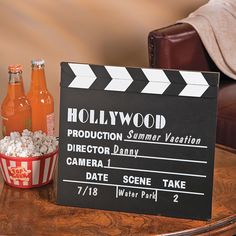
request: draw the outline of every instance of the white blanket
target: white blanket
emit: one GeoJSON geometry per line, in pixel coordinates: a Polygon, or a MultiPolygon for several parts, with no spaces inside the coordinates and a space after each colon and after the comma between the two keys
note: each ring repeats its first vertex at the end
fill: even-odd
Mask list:
{"type": "Polygon", "coordinates": [[[192,25],[197,31],[204,45],[210,56],[215,63],[221,71],[230,77],[236,80],[236,0],[210,0],[207,4],[201,7],[194,12],[190,14],[187,18],[178,21],[178,23],[188,23],[192,25]]]}

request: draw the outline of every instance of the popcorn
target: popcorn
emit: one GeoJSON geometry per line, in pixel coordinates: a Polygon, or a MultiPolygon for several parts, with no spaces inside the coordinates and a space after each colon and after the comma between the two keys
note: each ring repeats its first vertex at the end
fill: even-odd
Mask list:
{"type": "Polygon", "coordinates": [[[58,144],[58,142],[55,137],[51,136],[47,136],[46,134],[41,131],[38,131],[32,132],[26,129],[24,129],[21,135],[19,132],[12,132],[11,131],[10,136],[6,136],[1,140],[0,141],[0,153],[4,154],[8,156],[19,157],[34,157],[39,156],[50,153],[56,151],[58,144]]]}

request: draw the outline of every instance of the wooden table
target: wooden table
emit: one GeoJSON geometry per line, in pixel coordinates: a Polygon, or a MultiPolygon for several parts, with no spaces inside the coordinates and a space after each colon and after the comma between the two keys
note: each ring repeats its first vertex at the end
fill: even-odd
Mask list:
{"type": "Polygon", "coordinates": [[[236,235],[236,152],[231,150],[227,150],[222,147],[216,147],[216,153],[213,204],[213,218],[209,221],[201,221],[155,216],[124,213],[108,211],[85,209],[69,207],[59,206],[55,204],[55,187],[52,183],[47,186],[35,189],[27,190],[17,189],[4,185],[2,177],[0,177],[0,235],[84,235],[138,235],[142,236],[149,235],[210,235],[228,235],[236,235]]]}

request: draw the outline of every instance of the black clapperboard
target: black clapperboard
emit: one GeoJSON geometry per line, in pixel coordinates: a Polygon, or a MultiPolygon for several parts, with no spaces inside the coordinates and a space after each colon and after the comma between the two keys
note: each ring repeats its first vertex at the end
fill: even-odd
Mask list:
{"type": "Polygon", "coordinates": [[[62,205],[128,212],[198,219],[211,219],[213,179],[217,97],[219,78],[219,73],[169,70],[107,66],[62,62],[61,67],[60,124],[57,203],[62,205]]]}

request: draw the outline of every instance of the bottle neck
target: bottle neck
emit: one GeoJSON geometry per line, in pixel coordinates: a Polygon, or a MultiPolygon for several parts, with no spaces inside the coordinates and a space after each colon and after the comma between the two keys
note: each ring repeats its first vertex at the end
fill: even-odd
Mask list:
{"type": "Polygon", "coordinates": [[[22,74],[21,72],[17,73],[13,73],[9,72],[9,76],[8,91],[8,96],[13,99],[20,97],[25,96],[24,88],[23,83],[22,74]]]}
{"type": "Polygon", "coordinates": [[[30,92],[37,91],[47,90],[46,81],[45,75],[44,66],[32,66],[32,74],[31,81],[30,92]]]}

